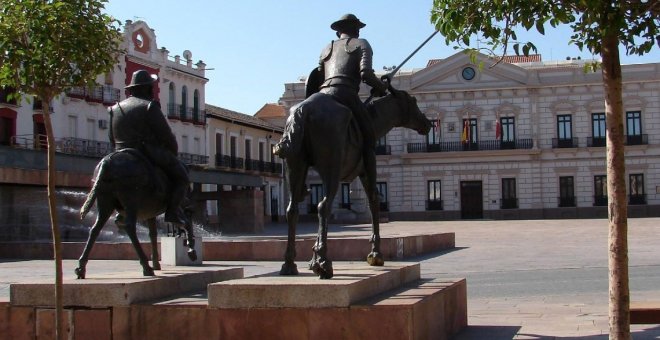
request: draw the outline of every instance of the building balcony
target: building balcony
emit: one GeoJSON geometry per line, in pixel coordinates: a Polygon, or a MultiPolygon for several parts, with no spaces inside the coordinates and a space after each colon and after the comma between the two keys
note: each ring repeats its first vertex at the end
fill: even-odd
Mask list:
{"type": "MultiPolygon", "coordinates": [[[[43,101],[40,100],[35,97],[34,99],[33,97],[33,104],[32,102],[33,111],[43,111],[43,101]]],[[[54,110],[52,105],[49,106],[49,111],[51,114],[54,113],[54,110]]]]}
{"type": "Polygon", "coordinates": [[[624,141],[625,145],[647,145],[648,143],[648,135],[646,134],[642,134],[638,135],[626,135],[624,141]]]}
{"type": "Polygon", "coordinates": [[[435,199],[437,200],[427,200],[426,203],[426,209],[427,211],[438,210],[443,210],[443,201],[441,200],[439,200],[435,199]]]}
{"type": "Polygon", "coordinates": [[[167,118],[177,120],[184,122],[188,122],[199,125],[204,125],[206,122],[206,114],[205,110],[201,110],[194,108],[184,106],[180,104],[173,103],[169,103],[167,106],[167,118]]]}
{"type": "Polygon", "coordinates": [[[388,212],[389,210],[389,205],[387,201],[383,202],[381,202],[383,201],[379,202],[380,211],[384,212],[388,212]]]}
{"type": "Polygon", "coordinates": [[[578,146],[578,140],[577,136],[572,138],[553,138],[552,141],[552,148],[577,148],[578,146]]]}
{"type": "Polygon", "coordinates": [[[112,144],[108,142],[92,140],[68,137],[62,139],[56,143],[58,152],[72,155],[90,157],[101,158],[113,151],[112,144]]]}
{"type": "Polygon", "coordinates": [[[630,194],[628,197],[628,204],[631,205],[643,205],[647,204],[646,195],[647,194],[630,194]]]}
{"type": "Polygon", "coordinates": [[[376,145],[375,150],[375,154],[378,155],[391,155],[391,146],[389,145],[376,145]]]}
{"type": "Polygon", "coordinates": [[[501,199],[500,200],[500,209],[517,209],[518,207],[518,199],[516,198],[503,198],[501,199]]]}
{"type": "Polygon", "coordinates": [[[587,137],[587,147],[602,147],[606,146],[606,138],[604,137],[587,137]]]}
{"type": "Polygon", "coordinates": [[[244,159],[239,157],[234,157],[226,155],[216,154],[216,163],[215,161],[216,166],[234,169],[244,169],[244,159]]]}
{"type": "Polygon", "coordinates": [[[85,88],[86,87],[73,87],[66,90],[65,93],[68,97],[80,99],[90,102],[100,103],[107,106],[117,103],[120,99],[120,90],[111,86],[105,85],[98,85],[85,88]]]}
{"type": "Polygon", "coordinates": [[[188,153],[180,153],[179,152],[178,157],[184,164],[189,165],[208,164],[208,156],[201,155],[188,153]]]}
{"type": "Polygon", "coordinates": [[[594,197],[594,201],[593,205],[596,206],[607,206],[608,202],[608,197],[605,195],[595,195],[594,197]]]}
{"type": "Polygon", "coordinates": [[[474,142],[469,142],[465,143],[461,141],[443,141],[432,144],[424,143],[407,143],[407,152],[412,153],[443,152],[462,151],[498,150],[515,149],[531,149],[533,145],[533,141],[530,137],[513,141],[487,140],[482,140],[474,142]]]}
{"type": "Polygon", "coordinates": [[[576,205],[576,197],[574,196],[566,196],[562,197],[558,197],[558,202],[559,202],[558,206],[561,207],[575,207],[576,205]]]}

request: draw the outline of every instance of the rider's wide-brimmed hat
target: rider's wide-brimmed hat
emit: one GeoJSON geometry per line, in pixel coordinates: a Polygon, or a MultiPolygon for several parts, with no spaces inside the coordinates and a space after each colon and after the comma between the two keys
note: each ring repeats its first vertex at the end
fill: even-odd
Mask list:
{"type": "Polygon", "coordinates": [[[133,74],[129,85],[125,86],[125,89],[143,85],[148,85],[152,84],[157,81],[158,77],[152,74],[145,70],[136,70],[133,74]]]}
{"type": "Polygon", "coordinates": [[[356,28],[360,29],[367,25],[363,23],[353,14],[345,14],[338,20],[331,24],[330,28],[336,31],[341,31],[348,27],[356,28]]]}

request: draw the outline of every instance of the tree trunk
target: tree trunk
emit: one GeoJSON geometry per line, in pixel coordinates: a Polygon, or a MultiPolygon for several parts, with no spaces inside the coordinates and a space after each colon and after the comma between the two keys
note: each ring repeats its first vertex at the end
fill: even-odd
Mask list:
{"type": "Polygon", "coordinates": [[[63,293],[63,281],[61,241],[59,226],[57,220],[56,192],[55,183],[55,147],[56,149],[50,114],[50,96],[42,96],[41,99],[43,103],[43,114],[47,140],[47,190],[49,210],[52,230],[53,244],[55,264],[55,302],[56,309],[55,328],[56,340],[64,340],[63,307],[62,297],[63,293]]]}
{"type": "Polygon", "coordinates": [[[616,30],[612,30],[604,36],[602,48],[602,72],[604,88],[607,138],[607,178],[609,233],[608,242],[609,250],[608,254],[609,276],[609,321],[610,339],[617,340],[630,340],[630,326],[629,307],[630,303],[628,265],[627,216],[627,204],[625,176],[624,142],[622,88],[622,75],[618,47],[619,43],[616,30]]]}

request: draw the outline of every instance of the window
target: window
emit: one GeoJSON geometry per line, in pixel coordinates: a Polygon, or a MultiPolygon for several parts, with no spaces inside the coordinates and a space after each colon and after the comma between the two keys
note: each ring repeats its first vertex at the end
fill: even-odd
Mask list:
{"type": "Polygon", "coordinates": [[[194,147],[193,152],[194,153],[198,155],[202,154],[201,153],[201,141],[199,137],[194,137],[193,142],[194,145],[192,146],[194,147]]]}
{"type": "Polygon", "coordinates": [[[518,208],[518,205],[516,193],[516,182],[515,178],[502,178],[502,195],[500,207],[502,209],[513,209],[518,208]]]}
{"type": "Polygon", "coordinates": [[[375,152],[376,155],[387,155],[391,154],[390,148],[387,144],[387,142],[386,135],[381,137],[376,141],[375,152]]]}
{"type": "Polygon", "coordinates": [[[187,86],[184,85],[182,88],[181,95],[181,101],[180,112],[181,118],[182,120],[187,119],[186,115],[187,105],[187,86]]]}
{"type": "Polygon", "coordinates": [[[641,111],[631,111],[626,113],[626,145],[637,145],[646,144],[643,140],[641,121],[641,111]]]}
{"type": "Polygon", "coordinates": [[[500,143],[502,149],[515,149],[515,117],[501,117],[500,120],[502,132],[501,139],[501,145],[500,143]]]}
{"type": "Polygon", "coordinates": [[[572,115],[557,115],[557,140],[553,142],[553,147],[558,148],[570,148],[577,147],[577,142],[574,143],[572,136],[572,115]]]}
{"type": "Polygon", "coordinates": [[[644,188],[644,178],[643,174],[629,174],[629,204],[633,205],[646,204],[646,200],[644,188]]]}
{"type": "Polygon", "coordinates": [[[607,181],[605,175],[595,175],[594,178],[594,206],[606,206],[608,201],[607,196],[607,181]]]}
{"type": "Polygon", "coordinates": [[[78,136],[78,132],[77,134],[78,126],[77,128],[78,121],[77,116],[71,115],[68,116],[69,133],[69,137],[77,138],[78,136]]]}
{"type": "Polygon", "coordinates": [[[341,200],[340,205],[341,203],[341,208],[346,209],[351,209],[350,188],[350,183],[341,183],[341,200]]]}
{"type": "Polygon", "coordinates": [[[259,142],[259,144],[258,148],[259,148],[258,152],[259,152],[258,156],[259,161],[264,161],[265,147],[265,143],[263,142],[259,142]]]}
{"type": "Polygon", "coordinates": [[[442,210],[443,208],[441,196],[441,180],[429,180],[427,183],[428,192],[427,201],[427,207],[426,205],[427,210],[442,210]]]}
{"type": "Polygon", "coordinates": [[[181,138],[181,146],[179,151],[184,153],[188,153],[189,151],[189,143],[188,136],[184,135],[181,138]]]}
{"type": "Polygon", "coordinates": [[[224,153],[223,148],[223,140],[224,136],[220,133],[216,133],[215,136],[215,148],[216,166],[227,166],[225,158],[223,156],[224,153]]]}
{"type": "Polygon", "coordinates": [[[376,186],[377,188],[377,192],[379,196],[380,206],[380,210],[383,211],[389,211],[388,202],[387,182],[377,182],[376,186]]]}
{"type": "Polygon", "coordinates": [[[606,122],[605,113],[592,113],[592,138],[591,142],[588,146],[596,147],[600,147],[605,146],[606,130],[606,122]]]}
{"type": "Polygon", "coordinates": [[[176,99],[175,84],[171,81],[169,85],[168,96],[168,115],[176,115],[177,110],[176,107],[176,99]]]}
{"type": "Polygon", "coordinates": [[[236,157],[236,147],[237,137],[235,136],[231,136],[230,139],[230,155],[232,158],[236,157]]]}
{"type": "Polygon", "coordinates": [[[564,176],[559,178],[559,186],[560,192],[559,203],[559,207],[575,207],[576,205],[574,193],[574,180],[573,176],[564,176]]]}
{"type": "Polygon", "coordinates": [[[470,118],[466,119],[463,119],[463,128],[461,134],[461,141],[463,145],[464,150],[478,150],[478,127],[476,118],[470,118]]]}
{"type": "Polygon", "coordinates": [[[318,204],[323,200],[324,194],[323,188],[322,184],[311,184],[310,187],[310,204],[308,209],[308,213],[317,213],[318,211],[318,204]]]}
{"type": "Polygon", "coordinates": [[[196,89],[195,88],[193,95],[193,121],[197,122],[200,121],[199,112],[199,91],[196,89]]]}
{"type": "Polygon", "coordinates": [[[440,135],[440,120],[438,119],[436,120],[431,120],[432,127],[431,129],[427,135],[427,151],[439,151],[440,135]],[[438,149],[439,150],[434,150],[434,149],[438,149]]]}
{"type": "Polygon", "coordinates": [[[251,152],[251,141],[250,139],[246,139],[245,142],[245,158],[246,160],[250,160],[252,159],[251,152]]]}

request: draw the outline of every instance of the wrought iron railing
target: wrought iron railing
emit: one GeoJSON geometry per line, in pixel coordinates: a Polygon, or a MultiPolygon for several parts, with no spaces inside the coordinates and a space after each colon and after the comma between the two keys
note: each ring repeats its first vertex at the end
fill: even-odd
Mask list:
{"type": "Polygon", "coordinates": [[[119,101],[120,97],[120,90],[111,86],[107,85],[95,85],[97,86],[83,87],[79,86],[70,88],[65,91],[65,94],[69,97],[83,99],[90,102],[94,102],[101,103],[105,105],[111,105],[119,101]]]}
{"type": "Polygon", "coordinates": [[[503,198],[501,199],[500,200],[500,209],[517,209],[518,207],[518,199],[516,198],[503,198]]]}
{"type": "Polygon", "coordinates": [[[577,148],[578,146],[578,140],[577,136],[572,138],[553,138],[552,141],[552,148],[577,148]]]}
{"type": "Polygon", "coordinates": [[[642,134],[638,135],[626,135],[624,141],[625,145],[647,145],[648,143],[648,135],[646,134],[642,134]]]}
{"type": "Polygon", "coordinates": [[[110,142],[99,141],[76,138],[62,138],[58,144],[57,151],[66,154],[81,156],[101,158],[110,153],[113,149],[110,142]]]}
{"type": "Polygon", "coordinates": [[[190,165],[203,164],[207,164],[208,162],[208,156],[201,155],[197,154],[185,153],[180,153],[179,152],[178,157],[184,164],[190,165]]]}
{"type": "Polygon", "coordinates": [[[608,201],[608,197],[604,195],[595,195],[594,197],[594,201],[593,205],[596,206],[607,206],[608,201]]]}
{"type": "Polygon", "coordinates": [[[391,146],[389,145],[376,145],[375,150],[375,154],[378,155],[391,155],[391,146]]]}
{"type": "Polygon", "coordinates": [[[443,210],[443,201],[441,200],[427,200],[426,203],[426,210],[443,210]]]}
{"type": "Polygon", "coordinates": [[[646,195],[647,194],[630,194],[628,197],[628,204],[631,205],[643,205],[647,204],[646,195]]]}
{"type": "Polygon", "coordinates": [[[441,141],[433,144],[423,143],[407,143],[407,153],[443,152],[460,151],[495,150],[512,149],[531,149],[533,145],[533,141],[530,137],[513,141],[487,140],[482,140],[475,142],[449,141],[441,141]]]}
{"type": "Polygon", "coordinates": [[[562,197],[558,197],[558,202],[559,202],[558,206],[561,207],[575,207],[576,205],[576,197],[574,196],[566,196],[562,197]]]}
{"type": "Polygon", "coordinates": [[[606,144],[606,138],[604,137],[587,137],[587,146],[590,147],[604,147],[606,144]]]}

